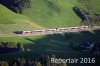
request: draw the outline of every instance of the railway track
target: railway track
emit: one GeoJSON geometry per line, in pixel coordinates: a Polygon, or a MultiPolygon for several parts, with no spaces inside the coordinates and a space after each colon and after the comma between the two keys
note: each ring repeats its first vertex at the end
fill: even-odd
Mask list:
{"type": "Polygon", "coordinates": [[[63,28],[49,29],[38,30],[28,31],[22,31],[22,33],[20,34],[12,34],[8,35],[4,34],[0,34],[0,37],[11,37],[24,36],[29,36],[38,35],[42,35],[55,34],[59,34],[71,32],[78,32],[83,31],[96,30],[100,30],[100,26],[95,26],[91,28],[90,28],[87,26],[82,27],[84,28],[80,27],[82,28],[78,27],[73,27],[67,28],[63,28]]]}

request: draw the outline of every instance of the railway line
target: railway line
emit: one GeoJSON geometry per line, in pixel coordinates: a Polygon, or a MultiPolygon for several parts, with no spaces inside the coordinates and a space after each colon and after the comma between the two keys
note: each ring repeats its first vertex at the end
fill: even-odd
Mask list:
{"type": "Polygon", "coordinates": [[[52,34],[56,34],[70,32],[78,32],[82,31],[95,30],[100,29],[100,26],[95,26],[91,27],[87,26],[82,26],[78,27],[73,27],[61,28],[47,29],[34,30],[30,31],[20,31],[19,34],[16,35],[21,36],[34,35],[41,35],[52,34]]]}
{"type": "Polygon", "coordinates": [[[43,35],[54,34],[58,34],[72,32],[78,32],[82,31],[95,30],[99,30],[100,28],[100,26],[95,26],[91,27],[87,26],[81,26],[79,27],[73,27],[61,28],[47,29],[39,29],[41,30],[37,29],[39,30],[26,31],[19,31],[15,34],[6,34],[8,35],[4,34],[0,34],[0,37],[10,37],[23,36],[28,36],[39,35],[43,35]]]}

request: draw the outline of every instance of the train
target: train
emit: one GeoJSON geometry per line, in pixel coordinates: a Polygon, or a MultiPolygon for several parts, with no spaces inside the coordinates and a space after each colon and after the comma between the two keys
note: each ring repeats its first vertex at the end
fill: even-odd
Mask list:
{"type": "Polygon", "coordinates": [[[47,34],[60,33],[65,32],[78,31],[86,30],[90,27],[88,26],[81,26],[79,27],[73,27],[61,28],[49,29],[39,29],[41,30],[37,29],[39,30],[26,31],[21,31],[17,33],[21,34],[47,34]]]}

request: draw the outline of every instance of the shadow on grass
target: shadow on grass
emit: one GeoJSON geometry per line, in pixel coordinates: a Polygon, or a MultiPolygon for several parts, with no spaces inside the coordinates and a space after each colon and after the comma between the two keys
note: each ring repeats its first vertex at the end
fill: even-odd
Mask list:
{"type": "MultiPolygon", "coordinates": [[[[50,55],[54,54],[57,56],[55,57],[64,58],[81,58],[79,57],[83,58],[81,57],[86,58],[95,58],[96,56],[96,60],[98,60],[100,57],[100,56],[96,55],[83,52],[81,52],[77,50],[77,46],[78,46],[82,43],[84,43],[88,41],[91,42],[89,41],[96,42],[100,42],[100,31],[96,30],[94,32],[84,31],[86,32],[72,33],[56,34],[50,35],[46,35],[41,37],[37,39],[27,38],[25,39],[31,42],[30,44],[27,44],[24,46],[28,48],[32,50],[29,52],[25,52],[11,53],[4,55],[6,54],[0,54],[0,57],[1,59],[9,61],[9,62],[15,58],[15,59],[21,57],[23,57],[27,59],[33,60],[35,58],[39,57],[41,55],[50,55]]],[[[100,61],[95,61],[98,63],[100,61]]]]}
{"type": "Polygon", "coordinates": [[[74,33],[68,33],[60,34],[46,35],[42,37],[35,40],[28,38],[25,39],[29,41],[33,43],[31,44],[27,44],[26,48],[27,47],[31,49],[31,51],[35,51],[36,53],[36,51],[42,53],[47,53],[45,52],[49,53],[49,52],[53,54],[59,52],[57,53],[61,53],[62,55],[62,53],[66,54],[70,53],[69,54],[73,53],[71,54],[80,54],[81,56],[81,52],[77,51],[76,47],[80,45],[81,43],[90,42],[90,41],[95,42],[99,42],[100,41],[99,37],[100,39],[100,34],[99,36],[100,31],[88,32],[90,31],[82,31],[84,32],[74,33]]]}
{"type": "Polygon", "coordinates": [[[64,35],[59,34],[55,34],[53,35],[48,35],[42,37],[42,38],[35,40],[34,40],[27,38],[25,38],[33,43],[34,44],[29,45],[30,48],[34,51],[56,51],[54,50],[62,51],[66,51],[66,48],[68,50],[68,48],[65,47],[67,47],[68,43],[65,37],[64,36],[64,35]]]}
{"type": "MultiPolygon", "coordinates": [[[[92,32],[86,31],[82,31],[78,33],[68,33],[60,34],[46,35],[40,38],[39,38],[36,40],[31,39],[27,38],[25,39],[32,42],[32,44],[28,44],[27,47],[31,49],[33,52],[34,53],[38,53],[38,57],[40,55],[46,54],[44,55],[50,55],[54,54],[57,56],[55,57],[66,58],[96,58],[96,62],[98,65],[99,61],[99,58],[100,56],[94,54],[82,52],[80,52],[80,50],[76,47],[85,42],[92,42],[90,41],[95,42],[100,42],[100,31],[96,30],[92,32]]],[[[71,65],[73,66],[73,64],[68,65],[71,66],[71,65]]],[[[77,64],[74,66],[78,66],[77,64]]],[[[78,65],[80,66],[82,64],[78,65]]],[[[88,65],[89,64],[85,65],[88,66],[88,65]]]]}

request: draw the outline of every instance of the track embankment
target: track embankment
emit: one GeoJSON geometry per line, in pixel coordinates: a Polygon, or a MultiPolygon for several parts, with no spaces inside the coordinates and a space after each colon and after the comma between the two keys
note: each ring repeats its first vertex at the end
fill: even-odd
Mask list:
{"type": "MultiPolygon", "coordinates": [[[[24,34],[0,34],[0,37],[16,37],[19,36],[20,37],[20,36],[34,36],[34,35],[62,34],[62,33],[68,33],[68,32],[81,32],[82,31],[100,30],[100,26],[95,26],[91,28],[87,27],[88,28],[81,29],[76,27],[69,27],[73,29],[69,29],[67,28],[67,29],[66,28],[58,28],[59,30],[58,31],[57,30],[56,31],[53,31],[54,29],[51,30],[51,31],[46,32],[46,31],[43,31],[43,30],[49,30],[49,29],[43,29],[42,32],[37,30],[38,32],[35,32],[35,33],[33,32],[33,33],[26,33],[26,34],[24,33],[24,34]],[[61,29],[61,30],[60,30],[61,29]],[[66,29],[66,30],[65,29],[66,29]]],[[[27,32],[27,31],[26,32],[27,32]]],[[[28,32],[29,32],[29,31],[28,32]]]]}

